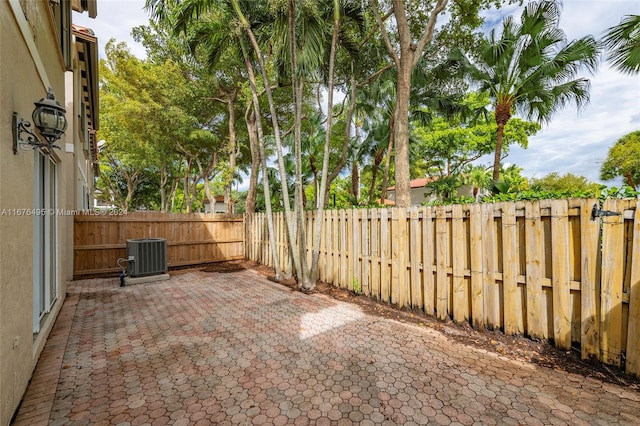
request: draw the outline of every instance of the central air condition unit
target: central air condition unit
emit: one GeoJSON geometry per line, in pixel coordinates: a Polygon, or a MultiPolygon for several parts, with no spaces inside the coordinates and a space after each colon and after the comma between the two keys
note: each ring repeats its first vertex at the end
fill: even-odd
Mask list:
{"type": "Polygon", "coordinates": [[[131,277],[161,274],[167,273],[167,243],[165,239],[159,238],[149,238],[147,239],[131,239],[127,240],[127,244],[128,272],[131,277]]]}

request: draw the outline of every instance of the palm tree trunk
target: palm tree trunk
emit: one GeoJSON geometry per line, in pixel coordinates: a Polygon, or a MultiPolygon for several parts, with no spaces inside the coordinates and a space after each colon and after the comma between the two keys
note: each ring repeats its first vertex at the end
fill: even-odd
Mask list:
{"type": "MultiPolygon", "coordinates": [[[[372,172],[372,179],[369,191],[369,201],[370,203],[374,201],[376,184],[378,171],[384,155],[383,150],[378,150],[375,155],[372,172]]],[[[384,197],[381,201],[381,203],[384,203],[384,197]]]]}
{"type": "MultiPolygon", "coordinates": [[[[343,145],[340,157],[333,170],[328,176],[327,181],[327,188],[330,188],[331,184],[340,174],[347,163],[347,159],[351,138],[351,127],[353,120],[356,104],[356,83],[353,60],[351,63],[351,91],[347,113],[345,121],[346,122],[345,129],[345,142],[343,145]]],[[[325,193],[325,205],[328,205],[329,189],[325,193]]]]}
{"type": "Polygon", "coordinates": [[[243,39],[240,42],[247,71],[250,83],[255,120],[255,124],[258,140],[259,157],[261,165],[263,180],[263,186],[265,202],[265,207],[267,219],[267,225],[269,233],[269,241],[274,263],[275,277],[276,281],[282,280],[282,272],[280,268],[280,262],[277,249],[275,230],[273,219],[271,196],[266,158],[263,129],[257,88],[254,71],[243,39]]]}
{"type": "Polygon", "coordinates": [[[301,167],[302,163],[301,154],[302,150],[301,141],[302,111],[302,99],[304,82],[304,78],[298,75],[297,58],[297,40],[295,19],[296,5],[296,0],[289,0],[289,34],[291,62],[291,75],[294,101],[295,105],[294,116],[294,150],[295,160],[294,214],[296,219],[298,234],[298,249],[300,261],[300,267],[297,271],[298,285],[304,292],[315,288],[315,283],[312,283],[310,272],[307,264],[306,245],[305,218],[303,202],[302,173],[301,167]]]}
{"type": "Polygon", "coordinates": [[[256,122],[255,111],[248,114],[245,118],[247,126],[251,156],[251,169],[249,182],[249,186],[245,203],[245,211],[248,213],[255,213],[255,210],[258,182],[260,164],[260,157],[258,145],[258,140],[256,122]]]}
{"type": "Polygon", "coordinates": [[[494,156],[494,160],[492,178],[494,182],[499,180],[500,176],[500,172],[501,154],[503,141],[504,125],[499,123],[498,126],[496,136],[496,146],[494,156]]]}
{"type": "Polygon", "coordinates": [[[511,116],[511,110],[512,104],[510,99],[506,98],[502,99],[498,99],[495,109],[495,120],[497,125],[496,140],[496,146],[494,154],[494,161],[492,178],[494,182],[498,181],[500,177],[500,171],[501,155],[503,144],[504,127],[505,127],[511,116]]]}
{"type": "Polygon", "coordinates": [[[276,151],[278,159],[278,164],[280,173],[280,177],[283,183],[282,188],[282,194],[291,256],[296,272],[302,271],[301,258],[299,255],[299,246],[296,236],[294,219],[292,214],[289,194],[287,186],[287,176],[282,147],[281,134],[276,112],[275,102],[271,91],[270,84],[260,47],[240,7],[238,0],[231,0],[234,9],[250,41],[257,58],[264,84],[264,89],[268,100],[276,145],[276,151]]]}
{"type": "Polygon", "coordinates": [[[237,96],[237,88],[234,88],[231,93],[229,93],[227,102],[229,121],[228,125],[229,133],[229,166],[231,173],[229,180],[225,186],[224,203],[225,203],[226,213],[230,214],[233,213],[233,207],[231,194],[236,166],[236,145],[235,122],[235,103],[237,96]]]}
{"type": "Polygon", "coordinates": [[[312,257],[310,288],[305,288],[305,290],[311,290],[315,288],[319,274],[318,270],[322,225],[324,217],[324,206],[327,189],[327,178],[329,163],[331,135],[333,120],[333,98],[335,58],[339,32],[340,30],[340,0],[334,0],[333,31],[329,61],[327,115],[322,173],[320,188],[320,194],[316,197],[317,201],[317,210],[312,257]]]}
{"type": "Polygon", "coordinates": [[[359,163],[355,160],[352,165],[351,176],[351,190],[354,200],[354,205],[359,205],[360,193],[360,182],[359,163]]]}

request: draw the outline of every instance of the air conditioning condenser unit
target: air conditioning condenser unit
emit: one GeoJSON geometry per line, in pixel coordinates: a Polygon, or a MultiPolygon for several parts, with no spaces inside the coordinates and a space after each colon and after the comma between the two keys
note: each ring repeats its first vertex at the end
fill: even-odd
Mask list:
{"type": "Polygon", "coordinates": [[[132,277],[155,275],[167,273],[167,244],[166,239],[160,238],[147,238],[145,239],[129,239],[126,243],[128,266],[128,275],[132,277]]]}

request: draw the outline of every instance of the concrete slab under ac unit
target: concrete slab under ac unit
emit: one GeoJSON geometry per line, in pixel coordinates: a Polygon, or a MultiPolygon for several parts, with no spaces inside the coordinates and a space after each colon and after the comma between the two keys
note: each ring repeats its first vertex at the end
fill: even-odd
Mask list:
{"type": "Polygon", "coordinates": [[[132,277],[128,276],[124,278],[124,286],[130,285],[146,283],[169,280],[171,276],[167,273],[162,274],[152,275],[146,276],[132,277]]]}

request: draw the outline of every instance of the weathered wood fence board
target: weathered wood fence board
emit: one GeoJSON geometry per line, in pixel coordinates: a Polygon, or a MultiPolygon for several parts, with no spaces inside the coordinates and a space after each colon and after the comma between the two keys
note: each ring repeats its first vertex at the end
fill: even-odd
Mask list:
{"type": "Polygon", "coordinates": [[[75,215],[74,220],[74,277],[79,278],[103,274],[118,273],[122,270],[117,265],[117,259],[126,257],[126,240],[142,238],[163,238],[167,240],[167,257],[169,267],[192,265],[219,261],[241,259],[245,257],[244,244],[244,227],[242,215],[233,216],[200,214],[168,214],[151,212],[125,214],[112,216],[96,214],[88,215],[75,215]]]}
{"type": "MultiPolygon", "coordinates": [[[[549,200],[456,206],[418,207],[407,209],[345,210],[325,213],[323,221],[320,279],[336,286],[362,292],[384,302],[421,309],[428,314],[458,322],[469,322],[477,329],[500,329],[509,334],[522,334],[537,338],[552,339],[561,349],[580,344],[583,358],[596,358],[611,364],[625,366],[633,374],[640,374],[640,205],[636,200],[608,200],[602,208],[621,215],[591,219],[592,210],[597,200],[549,200]]],[[[247,215],[248,258],[270,265],[270,256],[264,214],[247,215]]],[[[290,264],[284,231],[277,234],[279,247],[283,249],[283,264],[290,264]]],[[[283,214],[274,215],[278,229],[285,231],[283,214]]],[[[307,215],[307,226],[314,224],[314,212],[307,215]]]]}

